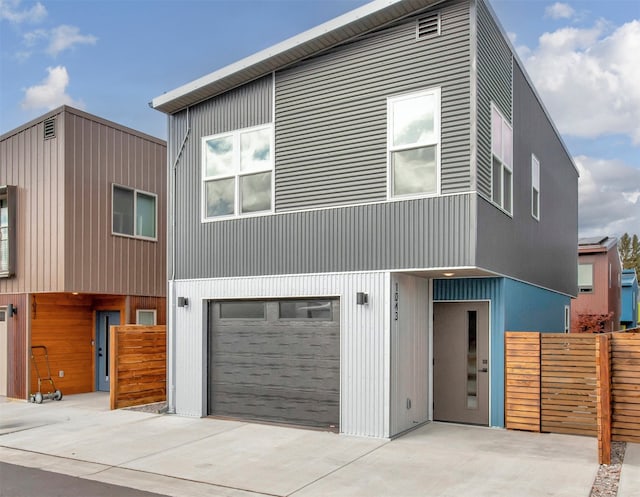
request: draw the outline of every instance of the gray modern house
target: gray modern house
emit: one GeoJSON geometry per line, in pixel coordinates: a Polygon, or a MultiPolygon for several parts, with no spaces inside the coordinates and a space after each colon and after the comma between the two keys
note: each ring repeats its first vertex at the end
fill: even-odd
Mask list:
{"type": "Polygon", "coordinates": [[[169,408],[184,416],[222,416],[321,427],[355,435],[389,438],[432,419],[504,427],[504,331],[568,331],[570,298],[577,293],[577,169],[507,38],[485,0],[386,0],[373,2],[290,39],[155,98],[150,105],[169,116],[169,377],[169,408]]]}

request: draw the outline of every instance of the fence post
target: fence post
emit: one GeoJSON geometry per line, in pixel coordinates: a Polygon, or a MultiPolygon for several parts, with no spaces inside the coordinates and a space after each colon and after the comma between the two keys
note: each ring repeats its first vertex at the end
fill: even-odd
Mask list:
{"type": "Polygon", "coordinates": [[[597,412],[598,454],[599,464],[611,465],[611,387],[609,334],[601,334],[596,336],[596,365],[597,387],[597,412]]]}
{"type": "Polygon", "coordinates": [[[119,327],[115,326],[111,326],[109,336],[110,343],[109,345],[111,353],[110,354],[109,374],[110,382],[110,409],[112,410],[116,409],[116,396],[118,388],[118,349],[119,327]]]}

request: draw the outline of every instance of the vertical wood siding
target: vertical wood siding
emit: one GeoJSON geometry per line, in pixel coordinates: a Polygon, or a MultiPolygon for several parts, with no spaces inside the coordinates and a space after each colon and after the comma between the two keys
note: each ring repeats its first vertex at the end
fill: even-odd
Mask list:
{"type": "Polygon", "coordinates": [[[84,113],[65,112],[66,133],[65,146],[65,218],[67,222],[65,229],[65,290],[79,292],[163,296],[166,290],[166,147],[163,142],[101,120],[84,113]],[[157,195],[157,242],[112,235],[112,187],[113,183],[157,195]]]}
{"type": "Polygon", "coordinates": [[[495,103],[507,119],[512,123],[512,105],[513,99],[512,82],[513,78],[512,69],[512,55],[509,47],[483,0],[477,0],[476,22],[477,22],[477,110],[477,173],[478,191],[487,197],[491,199],[491,180],[492,176],[491,161],[491,102],[495,103]]]}
{"type": "Polygon", "coordinates": [[[389,276],[386,272],[297,276],[185,281],[176,281],[176,294],[189,297],[189,307],[176,309],[175,350],[168,353],[175,353],[176,409],[178,414],[190,416],[205,416],[207,411],[206,382],[207,373],[206,312],[207,300],[224,299],[303,297],[331,296],[340,298],[341,371],[340,420],[341,432],[355,435],[381,437],[389,437],[389,324],[390,320],[389,291],[389,276]],[[369,305],[356,305],[356,294],[359,290],[369,294],[369,305]]]}
{"type": "Polygon", "coordinates": [[[29,308],[29,296],[26,294],[14,294],[0,293],[0,307],[5,307],[9,304],[13,304],[18,309],[18,313],[10,318],[6,317],[7,335],[7,397],[12,398],[27,399],[27,369],[29,362],[28,356],[29,340],[27,331],[27,327],[29,308]]]}
{"type": "Polygon", "coordinates": [[[156,310],[156,325],[166,325],[166,298],[131,296],[128,301],[129,309],[128,324],[136,324],[136,314],[137,310],[156,310]]]}
{"type": "Polygon", "coordinates": [[[277,211],[387,200],[387,97],[403,93],[436,87],[442,88],[442,192],[447,193],[469,191],[470,116],[469,2],[450,2],[441,9],[441,36],[419,40],[415,39],[415,17],[400,24],[365,36],[276,74],[276,207],[277,211]]]}
{"type": "Polygon", "coordinates": [[[16,220],[16,257],[15,276],[11,278],[0,278],[0,293],[19,293],[62,290],[64,283],[65,258],[64,254],[65,206],[64,191],[64,122],[63,113],[50,113],[46,117],[55,119],[56,137],[44,140],[44,119],[33,122],[14,133],[4,135],[0,141],[0,185],[17,185],[16,220]]]}

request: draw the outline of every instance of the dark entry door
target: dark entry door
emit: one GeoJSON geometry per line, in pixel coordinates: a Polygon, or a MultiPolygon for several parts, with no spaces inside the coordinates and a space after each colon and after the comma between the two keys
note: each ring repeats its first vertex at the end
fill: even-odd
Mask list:
{"type": "Polygon", "coordinates": [[[109,331],[111,326],[120,324],[120,313],[116,311],[96,311],[96,344],[95,348],[96,358],[95,362],[96,366],[96,391],[110,391],[109,371],[110,349],[109,331]]]}
{"type": "Polygon", "coordinates": [[[483,425],[489,425],[489,304],[485,302],[456,302],[454,303],[434,303],[434,330],[433,339],[434,361],[434,420],[483,425]]]}

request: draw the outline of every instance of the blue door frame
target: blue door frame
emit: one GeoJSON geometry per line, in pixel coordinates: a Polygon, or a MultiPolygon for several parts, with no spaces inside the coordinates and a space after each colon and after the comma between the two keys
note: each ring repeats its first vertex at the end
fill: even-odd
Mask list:
{"type": "Polygon", "coordinates": [[[110,387],[109,375],[110,347],[109,332],[111,326],[120,324],[120,313],[117,311],[96,311],[96,344],[95,348],[96,380],[96,391],[101,391],[110,392],[110,387]]]}

